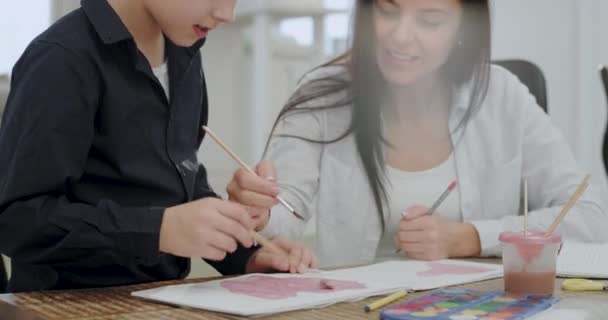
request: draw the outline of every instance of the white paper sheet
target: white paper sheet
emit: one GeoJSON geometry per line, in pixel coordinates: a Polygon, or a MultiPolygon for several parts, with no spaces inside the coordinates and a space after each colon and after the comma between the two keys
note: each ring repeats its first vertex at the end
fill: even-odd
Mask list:
{"type": "Polygon", "coordinates": [[[170,286],[136,292],[132,295],[139,297],[165,303],[242,316],[257,316],[297,310],[323,307],[340,302],[360,300],[372,296],[384,294],[403,289],[424,290],[456,285],[502,277],[503,273],[502,265],[484,264],[451,260],[444,260],[435,262],[407,261],[392,261],[363,267],[298,275],[281,274],[275,275],[248,275],[236,278],[193,284],[170,286]],[[319,278],[337,281],[355,282],[364,286],[364,288],[348,289],[341,291],[305,292],[299,291],[292,297],[282,296],[282,290],[290,291],[296,284],[291,283],[273,287],[274,279],[292,279],[288,281],[304,278],[319,278]],[[250,280],[255,281],[254,293],[250,292],[251,288],[247,289],[248,293],[231,291],[225,286],[237,286],[234,281],[245,283],[250,280]],[[277,294],[282,298],[263,296],[277,294]],[[262,280],[258,277],[271,277],[262,280]]]}
{"type": "Polygon", "coordinates": [[[528,319],[531,320],[584,320],[588,318],[588,312],[584,310],[574,309],[549,309],[538,314],[528,319]]]}
{"type": "Polygon", "coordinates": [[[569,242],[564,242],[558,258],[557,267],[557,272],[559,276],[568,277],[580,277],[589,278],[608,279],[608,244],[592,244],[569,242]]]}

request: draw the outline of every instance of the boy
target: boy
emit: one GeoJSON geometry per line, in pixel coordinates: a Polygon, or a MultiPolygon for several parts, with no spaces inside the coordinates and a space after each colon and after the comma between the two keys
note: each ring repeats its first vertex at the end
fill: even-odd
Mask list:
{"type": "Polygon", "coordinates": [[[203,138],[200,127],[206,123],[208,115],[206,90],[199,50],[210,30],[233,19],[235,0],[82,0],[82,7],[63,18],[32,42],[14,68],[11,88],[0,136],[0,252],[12,258],[12,276],[8,289],[12,292],[109,286],[181,278],[189,272],[189,257],[203,257],[224,274],[277,270],[282,271],[301,269],[301,262],[314,267],[314,259],[302,260],[302,247],[286,240],[276,240],[291,256],[273,255],[270,251],[252,249],[251,231],[255,226],[245,209],[236,204],[218,199],[207,183],[206,169],[197,162],[196,152],[203,138]]]}

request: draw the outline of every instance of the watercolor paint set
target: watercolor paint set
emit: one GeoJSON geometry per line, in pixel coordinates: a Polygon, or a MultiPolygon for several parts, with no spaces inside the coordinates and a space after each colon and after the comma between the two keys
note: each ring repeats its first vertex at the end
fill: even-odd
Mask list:
{"type": "Polygon", "coordinates": [[[439,289],[425,295],[385,309],[381,313],[381,320],[519,320],[526,319],[540,312],[549,308],[559,300],[555,297],[550,296],[523,294],[516,294],[501,292],[482,292],[470,290],[448,289],[439,289]]]}

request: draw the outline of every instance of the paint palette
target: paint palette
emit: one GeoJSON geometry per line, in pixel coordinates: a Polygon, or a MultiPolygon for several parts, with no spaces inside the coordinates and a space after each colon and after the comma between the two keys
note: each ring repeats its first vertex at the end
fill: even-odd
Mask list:
{"type": "Polygon", "coordinates": [[[523,294],[515,294],[500,292],[483,293],[478,291],[451,289],[444,289],[434,291],[426,295],[386,309],[381,312],[381,320],[519,320],[527,318],[550,307],[559,300],[555,297],[523,294]]]}

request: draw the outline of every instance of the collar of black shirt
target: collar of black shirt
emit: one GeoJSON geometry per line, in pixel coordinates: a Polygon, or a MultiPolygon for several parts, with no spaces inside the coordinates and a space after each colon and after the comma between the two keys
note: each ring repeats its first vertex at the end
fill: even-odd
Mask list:
{"type": "MultiPolygon", "coordinates": [[[[124,41],[134,41],[133,37],[118,15],[106,0],[81,0],[81,6],[103,43],[108,45],[118,43],[124,41]]],[[[195,55],[205,43],[206,39],[201,39],[189,48],[186,48],[191,57],[195,55]]],[[[170,41],[166,41],[171,43],[167,46],[176,46],[170,41]]]]}

